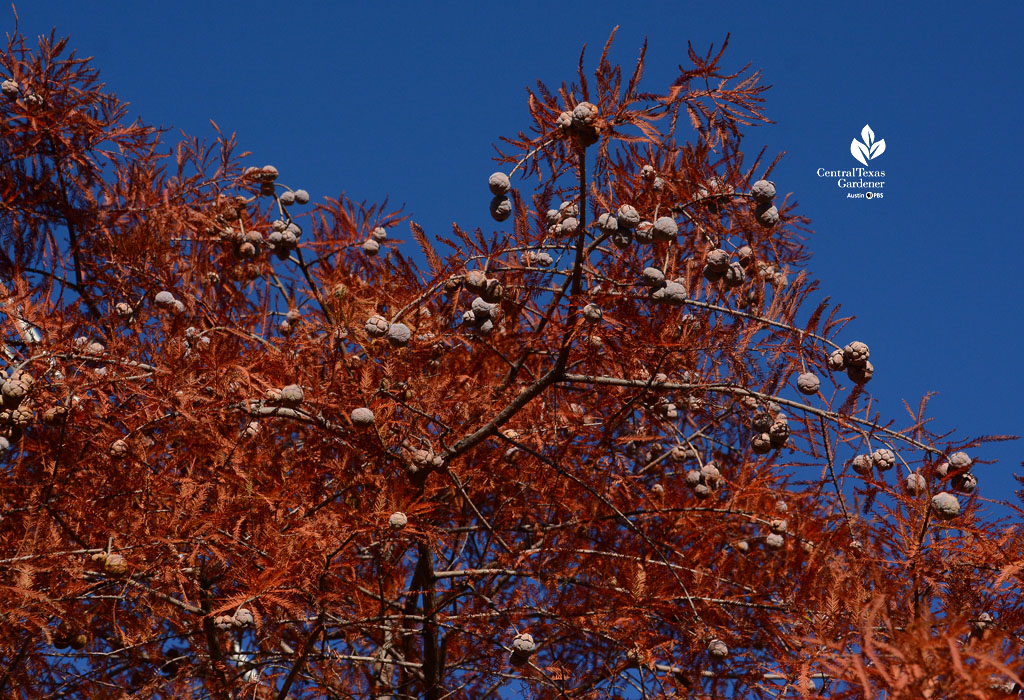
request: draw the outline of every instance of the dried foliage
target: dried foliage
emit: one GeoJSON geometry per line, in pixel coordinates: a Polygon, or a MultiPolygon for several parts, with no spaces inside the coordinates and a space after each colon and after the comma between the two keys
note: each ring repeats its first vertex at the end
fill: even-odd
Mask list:
{"type": "Polygon", "coordinates": [[[989,517],[969,478],[971,442],[931,433],[922,406],[900,425],[871,411],[869,349],[844,331],[848,319],[826,303],[810,310],[803,217],[767,181],[774,163],[743,161],[740,129],[764,122],[758,74],[723,72],[720,52],[695,53],[666,93],[640,92],[643,57],[626,80],[603,52],[593,75],[581,63],[577,84],[530,92],[530,129],[502,143],[497,157],[507,177],[490,179],[497,230],[430,235],[397,210],[338,197],[314,204],[269,167],[246,168],[233,138],[182,141],[169,150],[160,130],[128,119],[126,107],[53,35],[32,48],[16,33],[0,58],[6,80],[0,104],[0,274],[4,364],[0,492],[0,697],[439,698],[797,697],[988,698],[1021,682],[1021,532],[989,517]]]}

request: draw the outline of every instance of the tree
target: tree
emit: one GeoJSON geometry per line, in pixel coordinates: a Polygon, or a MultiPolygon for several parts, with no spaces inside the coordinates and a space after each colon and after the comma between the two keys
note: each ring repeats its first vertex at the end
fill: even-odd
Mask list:
{"type": "Polygon", "coordinates": [[[740,130],[765,122],[758,73],[724,73],[721,50],[697,54],[665,93],[640,92],[643,55],[626,78],[603,52],[590,79],[581,56],[578,83],[529,93],[530,130],[503,141],[489,185],[498,231],[430,236],[400,211],[339,196],[314,205],[271,166],[247,167],[233,137],[181,140],[170,152],[162,131],[128,119],[127,107],[99,85],[97,71],[52,35],[32,51],[16,32],[2,56],[2,299],[3,347],[0,695],[19,697],[561,697],[992,697],[1021,683],[1020,532],[980,511],[968,450],[981,443],[932,433],[921,406],[902,427],[873,414],[866,386],[873,372],[868,346],[844,332],[849,319],[825,302],[808,309],[815,286],[804,270],[806,221],[776,189],[763,152],[745,165],[740,130]],[[407,223],[418,252],[394,239],[407,223]]]}

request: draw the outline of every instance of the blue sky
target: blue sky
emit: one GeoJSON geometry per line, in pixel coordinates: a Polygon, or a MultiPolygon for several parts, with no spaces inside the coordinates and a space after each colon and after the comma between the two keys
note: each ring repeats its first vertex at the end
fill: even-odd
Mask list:
{"type": "MultiPolygon", "coordinates": [[[[813,224],[811,274],[821,281],[821,291],[857,317],[842,338],[868,341],[877,372],[870,386],[883,415],[905,420],[901,399],[915,405],[925,392],[939,392],[930,405],[933,429],[967,435],[1024,432],[1024,374],[1018,369],[1024,296],[1019,270],[1024,254],[1020,206],[1024,51],[1017,35],[1024,12],[1019,3],[928,3],[622,3],[488,3],[194,2],[158,3],[34,0],[18,3],[22,31],[31,36],[57,28],[83,56],[94,56],[105,82],[145,120],[209,138],[211,118],[226,132],[236,132],[253,165],[275,164],[289,186],[307,188],[315,199],[345,191],[353,198],[401,203],[430,232],[447,233],[452,222],[491,229],[484,181],[493,168],[491,143],[526,126],[525,88],[539,79],[554,85],[573,78],[580,48],[587,43],[594,61],[613,26],[621,25],[612,58],[631,67],[645,35],[650,43],[644,87],[660,91],[686,61],[687,40],[700,51],[732,34],[726,65],[753,64],[771,86],[765,111],[777,124],[747,131],[747,153],[788,151],[773,176],[780,193],[792,192],[813,224]],[[867,122],[888,147],[872,166],[886,170],[884,199],[853,201],[815,170],[855,167],[848,145],[867,122]]],[[[999,463],[977,467],[982,497],[1008,498],[1024,455],[1024,443],[993,443],[974,451],[975,458],[999,463]]],[[[5,12],[5,29],[13,29],[13,17],[5,12]]]]}

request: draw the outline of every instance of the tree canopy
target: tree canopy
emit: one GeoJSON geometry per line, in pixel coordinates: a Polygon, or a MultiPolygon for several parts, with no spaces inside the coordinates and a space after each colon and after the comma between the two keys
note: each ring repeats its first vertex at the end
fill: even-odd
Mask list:
{"type": "Polygon", "coordinates": [[[232,136],[178,140],[138,120],[99,81],[97,70],[53,34],[32,47],[16,32],[3,52],[0,109],[0,317],[4,370],[0,416],[0,695],[16,697],[568,698],[713,697],[945,698],[1017,693],[1021,679],[1020,531],[986,514],[970,452],[984,440],[932,431],[923,402],[900,423],[872,410],[870,338],[851,337],[838,306],[815,302],[804,239],[810,223],[771,177],[777,159],[742,151],[743,131],[765,122],[759,73],[721,68],[724,48],[689,52],[690,65],[661,93],[640,90],[644,54],[626,74],[603,53],[592,71],[583,55],[573,83],[530,90],[528,127],[498,145],[498,173],[481,163],[481,201],[496,221],[495,230],[428,232],[388,204],[312,195],[271,166],[253,166],[232,136]]]}

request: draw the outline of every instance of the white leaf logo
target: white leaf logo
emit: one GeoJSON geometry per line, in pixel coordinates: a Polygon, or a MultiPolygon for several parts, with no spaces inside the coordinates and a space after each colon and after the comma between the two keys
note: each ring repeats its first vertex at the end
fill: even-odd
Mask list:
{"type": "Polygon", "coordinates": [[[875,142],[875,134],[867,123],[863,128],[861,132],[862,141],[858,141],[856,138],[852,140],[850,150],[854,158],[864,165],[868,165],[868,161],[881,155],[885,150],[885,142],[883,138],[875,142]]]}
{"type": "Polygon", "coordinates": [[[874,139],[874,133],[871,129],[869,125],[866,124],[863,128],[861,134],[862,139],[865,145],[870,148],[874,139]]]}
{"type": "Polygon", "coordinates": [[[866,166],[869,156],[867,147],[856,139],[853,139],[851,143],[851,153],[853,157],[866,166]]]}

